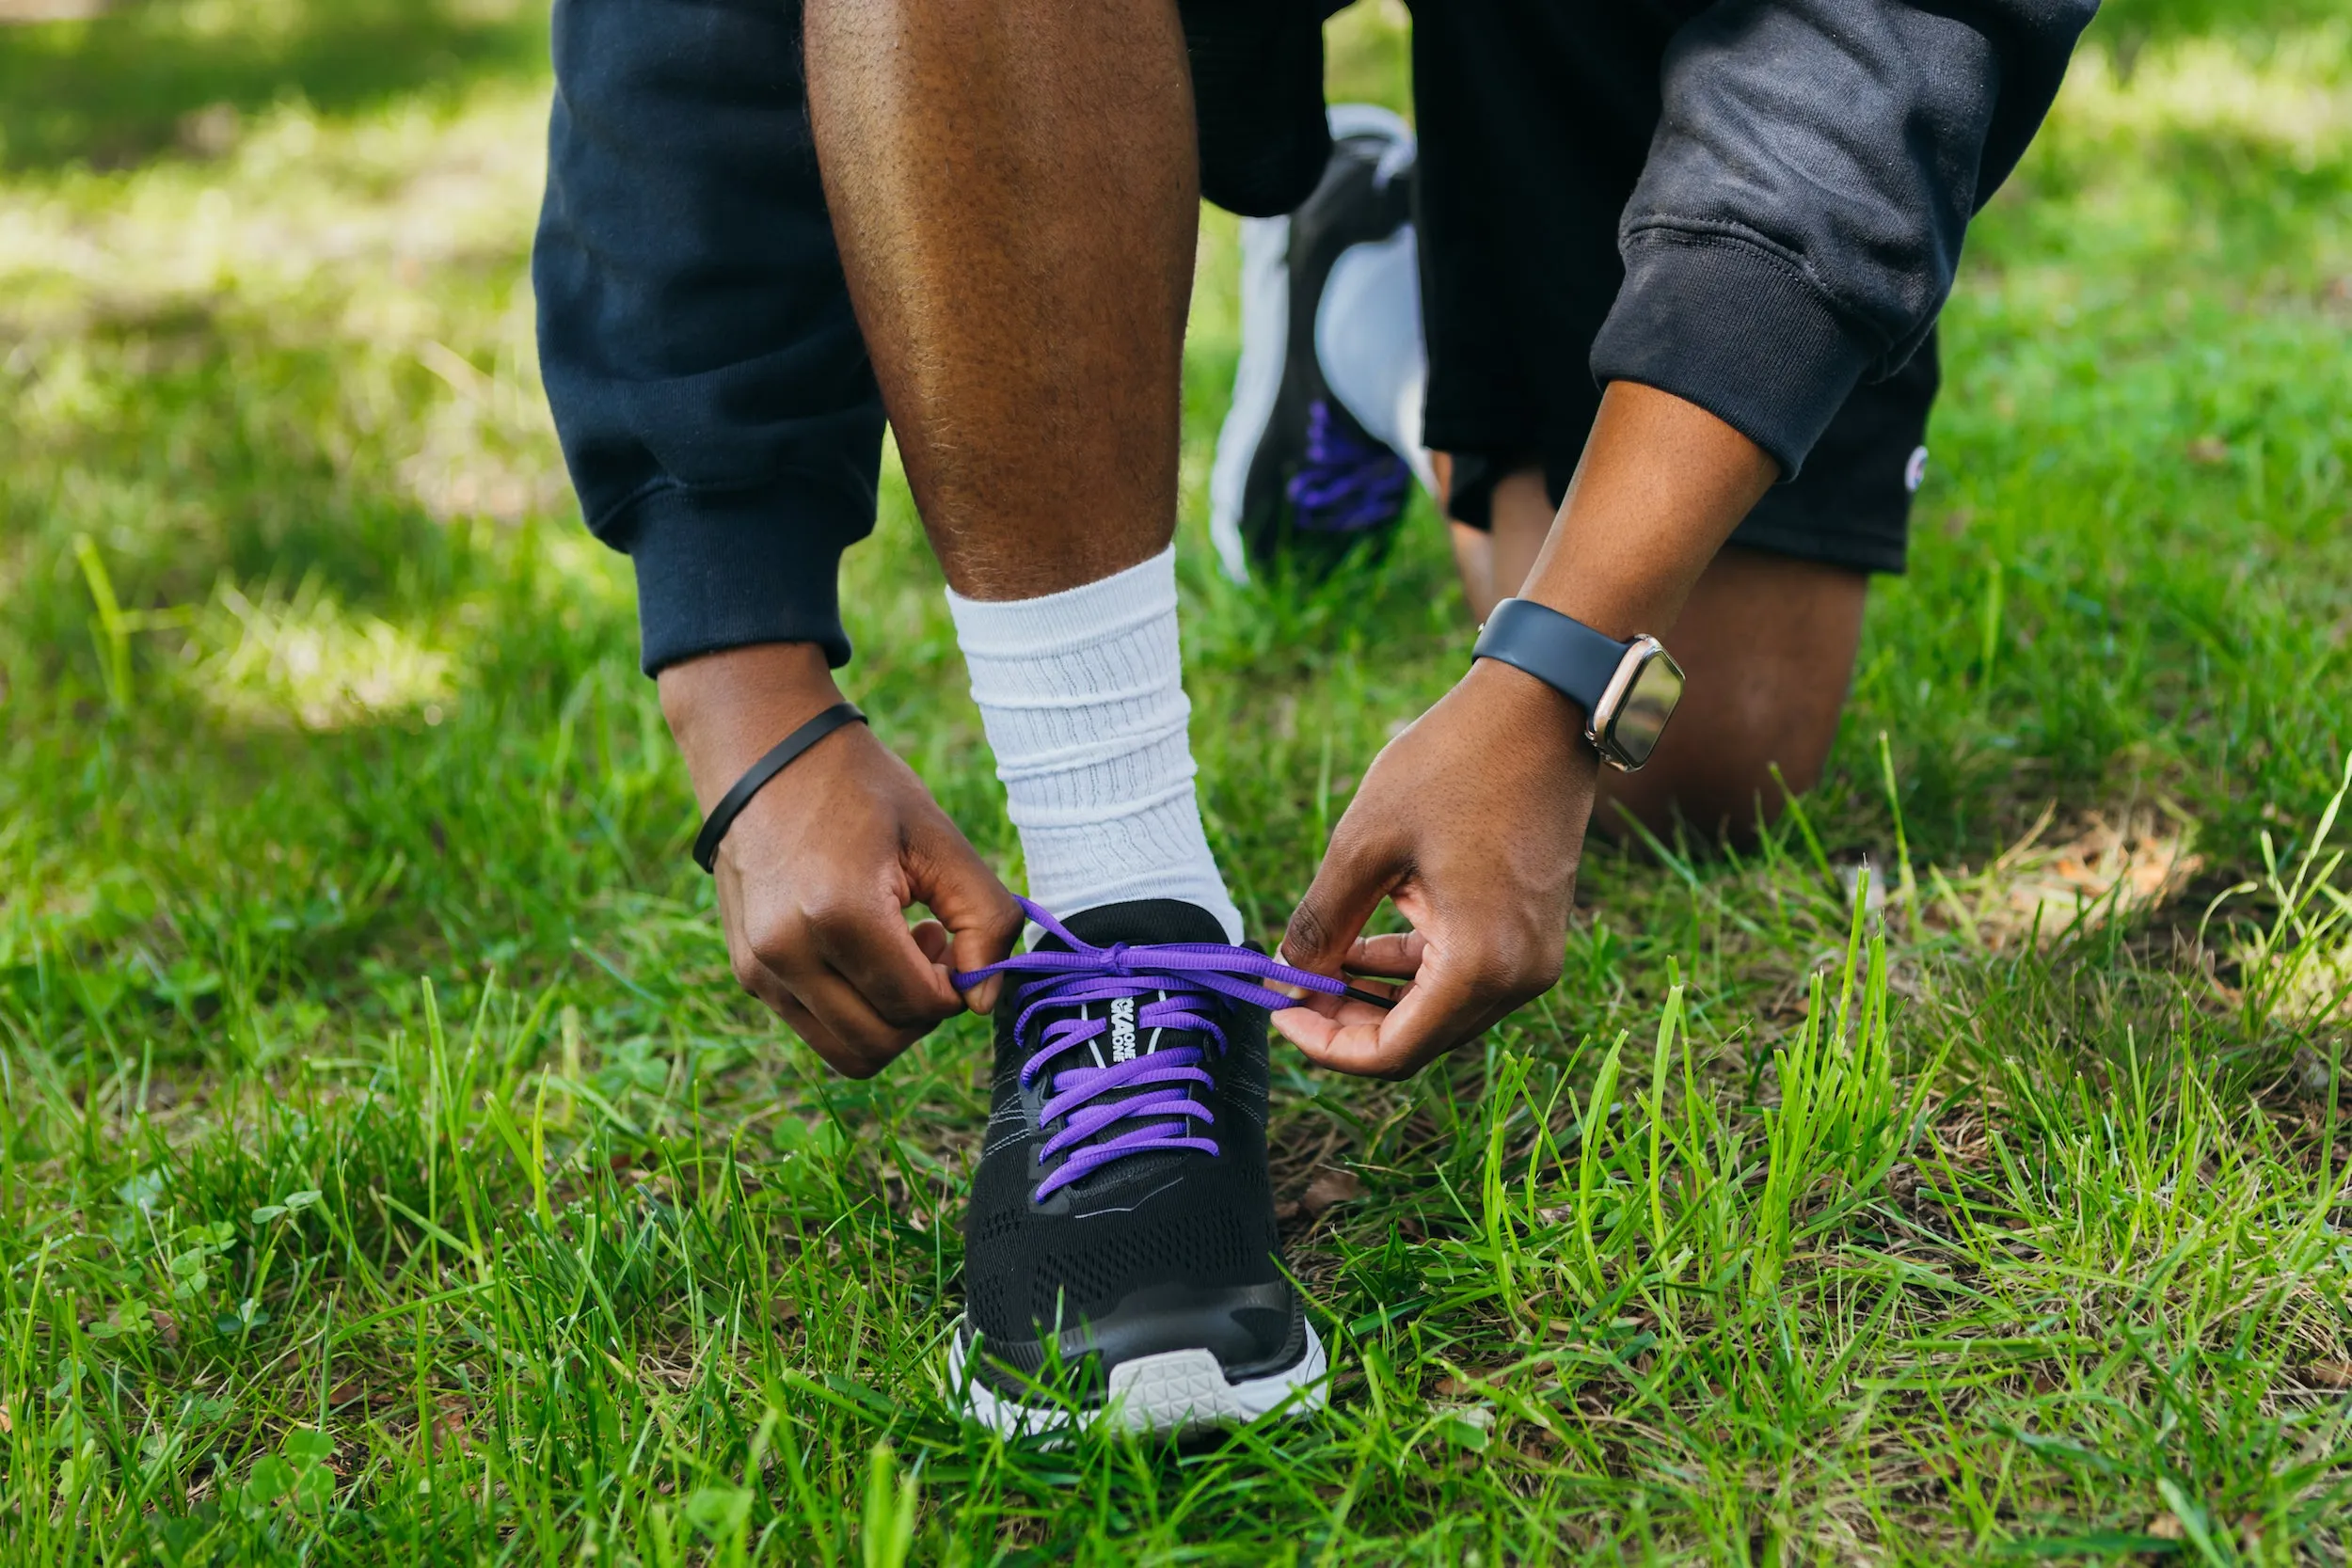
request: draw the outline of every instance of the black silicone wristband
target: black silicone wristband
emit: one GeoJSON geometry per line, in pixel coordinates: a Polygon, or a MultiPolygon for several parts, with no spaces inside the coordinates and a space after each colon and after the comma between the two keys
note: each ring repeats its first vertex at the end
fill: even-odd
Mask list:
{"type": "Polygon", "coordinates": [[[866,716],[853,704],[844,702],[828,708],[804,722],[757,760],[715,805],[700,830],[692,848],[693,861],[707,873],[714,870],[717,850],[737,816],[760,789],[813,745],[842,726],[853,722],[866,722],[866,716]]]}
{"type": "Polygon", "coordinates": [[[1559,690],[1584,709],[1588,723],[1630,645],[1619,641],[1546,606],[1514,597],[1502,600],[1490,614],[1473,648],[1473,658],[1491,658],[1513,665],[1559,690]]]}

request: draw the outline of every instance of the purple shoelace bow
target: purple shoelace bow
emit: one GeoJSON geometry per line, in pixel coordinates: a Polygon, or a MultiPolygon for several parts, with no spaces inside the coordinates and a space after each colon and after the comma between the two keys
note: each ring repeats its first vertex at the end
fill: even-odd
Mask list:
{"type": "Polygon", "coordinates": [[[1321,992],[1377,1001],[1338,980],[1286,966],[1263,954],[1225,943],[1120,943],[1099,948],[1076,937],[1044,910],[1025,898],[1019,900],[1027,916],[1069,948],[1024,953],[954,978],[962,990],[995,974],[1025,976],[1006,1003],[1019,1006],[1015,1040],[1031,1051],[1020,1072],[1025,1091],[1050,1071],[1050,1093],[1040,1113],[1041,1126],[1063,1122],[1040,1149],[1040,1162],[1073,1151],[1035,1190],[1037,1200],[1114,1161],[1139,1153],[1190,1149],[1215,1154],[1219,1147],[1207,1131],[1215,1114],[1193,1092],[1215,1087],[1202,1046],[1192,1041],[1153,1049],[1159,1031],[1174,1030],[1208,1037],[1221,1055],[1227,1041],[1210,1000],[1220,997],[1273,1011],[1297,1005],[1293,999],[1259,982],[1269,980],[1321,992]]]}
{"type": "Polygon", "coordinates": [[[1334,414],[1328,400],[1317,400],[1310,410],[1305,463],[1287,483],[1287,494],[1296,510],[1296,527],[1305,531],[1340,533],[1361,531],[1385,526],[1401,514],[1412,475],[1407,464],[1386,446],[1359,436],[1334,414]]]}

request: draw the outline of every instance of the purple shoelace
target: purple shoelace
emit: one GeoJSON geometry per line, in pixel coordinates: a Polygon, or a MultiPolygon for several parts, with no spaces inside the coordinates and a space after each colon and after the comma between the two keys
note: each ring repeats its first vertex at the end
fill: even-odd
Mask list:
{"type": "Polygon", "coordinates": [[[1069,1149],[1069,1157],[1035,1188],[1036,1200],[1120,1158],[1146,1152],[1193,1150],[1215,1154],[1219,1148],[1208,1130],[1215,1115],[1193,1092],[1215,1087],[1203,1048],[1190,1041],[1154,1048],[1160,1030],[1205,1037],[1221,1055],[1227,1040],[1210,1002],[1220,997],[1273,1011],[1297,1004],[1260,982],[1269,980],[1329,994],[1378,1000],[1331,978],[1285,966],[1264,955],[1225,943],[1120,943],[1099,948],[1076,937],[1044,910],[1025,898],[1019,901],[1030,919],[1067,945],[1068,951],[1032,951],[954,977],[960,990],[996,974],[1025,976],[1006,1000],[1021,1008],[1014,1024],[1016,1041],[1031,1051],[1020,1072],[1024,1090],[1050,1072],[1050,1093],[1040,1113],[1041,1126],[1063,1122],[1040,1149],[1041,1163],[1069,1149]]]}
{"type": "Polygon", "coordinates": [[[1287,483],[1287,494],[1296,510],[1296,526],[1303,531],[1338,533],[1358,532],[1385,526],[1401,514],[1412,475],[1408,465],[1387,446],[1361,436],[1335,415],[1328,400],[1317,400],[1310,410],[1305,463],[1287,483]]]}

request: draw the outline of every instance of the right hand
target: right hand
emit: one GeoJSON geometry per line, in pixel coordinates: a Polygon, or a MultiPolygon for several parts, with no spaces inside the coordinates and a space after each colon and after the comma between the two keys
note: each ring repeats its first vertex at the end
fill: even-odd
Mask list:
{"type": "MultiPolygon", "coordinates": [[[[725,939],[738,980],[782,1017],[831,1067],[850,1077],[869,1077],[948,1016],[993,1008],[999,982],[992,978],[964,998],[950,977],[1007,957],[1023,923],[1012,895],[934,802],[920,780],[862,723],[837,728],[794,761],[745,805],[719,847],[715,877],[725,939]],[[919,902],[934,916],[909,927],[902,911],[919,902]]],[[[688,763],[705,814],[763,752],[805,721],[842,699],[819,649],[798,642],[736,649],[669,666],[659,676],[663,707],[688,763]]]]}

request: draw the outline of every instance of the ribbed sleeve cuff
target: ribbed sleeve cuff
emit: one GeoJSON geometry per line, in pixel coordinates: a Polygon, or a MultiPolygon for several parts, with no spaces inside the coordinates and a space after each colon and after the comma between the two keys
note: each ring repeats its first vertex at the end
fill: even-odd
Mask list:
{"type": "Polygon", "coordinates": [[[664,485],[631,504],[622,528],[604,531],[630,555],[638,579],[643,668],[648,676],[689,657],[741,646],[782,641],[816,641],[834,668],[847,663],[851,651],[839,613],[837,573],[842,551],[872,530],[873,499],[813,482],[717,493],[664,485]]]}
{"type": "Polygon", "coordinates": [[[1763,447],[1780,465],[1783,482],[1795,478],[1804,459],[1875,356],[1850,334],[1792,264],[1760,247],[1731,237],[1652,230],[1634,234],[1623,245],[1628,277],[1592,348],[1591,369],[1597,381],[1629,380],[1664,390],[1706,408],[1763,447]]]}

